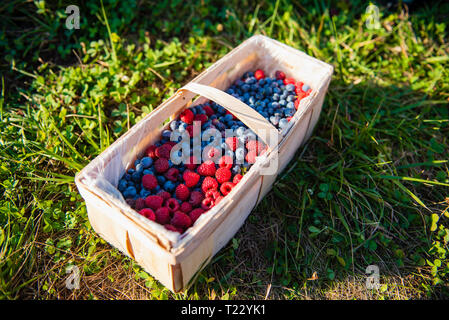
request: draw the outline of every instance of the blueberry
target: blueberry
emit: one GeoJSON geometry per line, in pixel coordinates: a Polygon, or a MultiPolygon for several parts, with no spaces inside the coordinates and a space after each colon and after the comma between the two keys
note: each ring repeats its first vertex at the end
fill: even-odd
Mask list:
{"type": "Polygon", "coordinates": [[[288,120],[284,118],[282,118],[281,120],[280,118],[279,124],[279,128],[283,129],[284,128],[288,125],[288,120]]]}
{"type": "Polygon", "coordinates": [[[296,96],[294,95],[289,95],[286,100],[288,101],[286,102],[294,102],[296,100],[296,96]]]}
{"type": "Polygon", "coordinates": [[[295,108],[294,102],[288,102],[286,106],[286,108],[293,109],[295,108]]]}
{"type": "Polygon", "coordinates": [[[127,182],[126,180],[122,178],[119,182],[118,187],[119,191],[123,192],[127,187],[127,182]]]}
{"type": "Polygon", "coordinates": [[[166,181],[167,181],[165,177],[161,175],[157,175],[156,178],[159,184],[163,185],[166,181]]]}
{"type": "Polygon", "coordinates": [[[310,89],[310,86],[306,84],[305,83],[302,87],[302,89],[305,93],[306,92],[310,89]]]}
{"type": "Polygon", "coordinates": [[[148,157],[143,157],[141,160],[140,164],[142,165],[144,169],[149,168],[153,163],[153,162],[152,158],[148,157]]]}
{"type": "Polygon", "coordinates": [[[149,174],[154,175],[154,172],[152,170],[146,169],[145,169],[142,174],[145,175],[149,174]]]}
{"type": "Polygon", "coordinates": [[[293,116],[295,114],[296,110],[293,108],[294,109],[289,108],[284,110],[284,114],[286,117],[293,116]]]}
{"type": "Polygon", "coordinates": [[[139,171],[133,173],[131,179],[132,177],[132,181],[136,182],[134,183],[139,183],[142,177],[142,172],[137,172],[139,171]]]}
{"type": "Polygon", "coordinates": [[[124,175],[125,180],[130,181],[131,179],[131,175],[128,173],[124,175]]]}
{"type": "Polygon", "coordinates": [[[174,131],[177,129],[178,125],[178,121],[174,120],[170,123],[170,128],[173,132],[174,131]]]}
{"type": "Polygon", "coordinates": [[[295,90],[295,85],[293,84],[290,84],[286,85],[286,90],[292,92],[296,91],[295,90]]]}
{"type": "Polygon", "coordinates": [[[123,192],[123,196],[126,198],[132,198],[136,196],[137,194],[136,188],[134,187],[129,187],[123,192]]]}
{"type": "Polygon", "coordinates": [[[131,175],[136,171],[132,168],[130,168],[127,173],[130,175],[131,175]]]}
{"type": "Polygon", "coordinates": [[[151,192],[147,190],[144,188],[142,188],[139,194],[142,198],[145,198],[149,196],[150,194],[151,196],[151,192]]]}
{"type": "Polygon", "coordinates": [[[235,156],[237,161],[242,162],[244,160],[245,156],[245,152],[244,148],[237,148],[235,152],[235,156]]]}
{"type": "Polygon", "coordinates": [[[274,93],[272,97],[272,100],[275,101],[279,101],[280,98],[278,93],[274,93]]]}
{"type": "Polygon", "coordinates": [[[237,164],[233,166],[231,170],[231,171],[233,175],[238,174],[242,173],[241,172],[241,169],[239,165],[237,165],[237,164]]]}
{"type": "Polygon", "coordinates": [[[286,100],[283,99],[279,101],[279,105],[282,107],[285,107],[287,103],[286,100]]]}
{"type": "Polygon", "coordinates": [[[171,136],[171,132],[172,134],[171,130],[164,130],[162,133],[162,138],[165,139],[169,140],[171,136]]]}
{"type": "Polygon", "coordinates": [[[279,118],[274,116],[271,116],[270,118],[270,122],[275,126],[277,126],[279,122],[279,118]]]}
{"type": "Polygon", "coordinates": [[[163,186],[163,189],[168,192],[173,192],[175,188],[175,184],[171,181],[166,181],[163,186]]]}

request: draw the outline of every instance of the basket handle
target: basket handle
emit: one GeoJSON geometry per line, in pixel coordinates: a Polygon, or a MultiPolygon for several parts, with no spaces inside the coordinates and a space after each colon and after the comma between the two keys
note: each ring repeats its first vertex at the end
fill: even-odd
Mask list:
{"type": "Polygon", "coordinates": [[[200,95],[222,106],[237,117],[241,121],[257,134],[259,137],[271,150],[275,148],[281,140],[281,136],[278,130],[259,113],[238,99],[221,90],[210,86],[204,85],[197,83],[191,82],[178,90],[177,94],[182,95],[187,91],[200,95]]]}

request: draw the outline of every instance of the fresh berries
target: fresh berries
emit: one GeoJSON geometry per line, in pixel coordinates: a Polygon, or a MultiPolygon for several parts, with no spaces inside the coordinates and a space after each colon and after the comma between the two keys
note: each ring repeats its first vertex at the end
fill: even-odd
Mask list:
{"type": "Polygon", "coordinates": [[[216,170],[215,178],[216,177],[218,183],[221,184],[230,180],[232,176],[231,170],[227,168],[220,168],[216,170]]]}
{"type": "Polygon", "coordinates": [[[155,221],[156,217],[155,214],[152,210],[148,208],[144,208],[139,211],[139,215],[140,214],[145,217],[153,221],[155,221]]]}
{"type": "Polygon", "coordinates": [[[169,223],[170,219],[170,212],[168,208],[166,207],[160,207],[162,208],[158,208],[155,212],[156,222],[160,223],[161,224],[165,224],[169,223]]]}
{"type": "Polygon", "coordinates": [[[158,182],[155,176],[151,174],[147,174],[142,177],[142,184],[144,188],[148,190],[152,190],[158,186],[158,182]]]}
{"type": "Polygon", "coordinates": [[[189,213],[189,217],[191,218],[192,224],[196,222],[196,221],[205,211],[201,208],[196,208],[189,213]]]}
{"type": "Polygon", "coordinates": [[[203,181],[201,188],[203,191],[205,193],[210,190],[217,189],[218,187],[218,183],[216,179],[208,176],[203,181]]]}
{"type": "Polygon", "coordinates": [[[218,164],[220,168],[226,168],[231,169],[233,165],[233,158],[227,155],[225,155],[221,157],[218,163],[218,164]]]}
{"type": "Polygon", "coordinates": [[[185,122],[187,124],[192,124],[192,123],[194,119],[194,115],[193,113],[190,109],[186,109],[181,113],[179,117],[181,121],[185,122]]]}
{"type": "Polygon", "coordinates": [[[154,164],[154,167],[157,173],[163,173],[167,171],[169,167],[169,163],[167,159],[165,158],[160,158],[156,160],[154,164]]]}
{"type": "Polygon", "coordinates": [[[211,160],[209,160],[205,162],[201,163],[197,169],[198,174],[199,174],[203,176],[214,176],[216,171],[215,163],[211,160]]]}
{"type": "Polygon", "coordinates": [[[184,184],[180,184],[176,187],[175,194],[178,199],[183,201],[188,199],[190,195],[190,191],[188,187],[184,184]]]}
{"type": "MultiPolygon", "coordinates": [[[[178,118],[170,122],[169,126],[161,132],[160,139],[147,147],[142,158],[136,159],[131,168],[127,170],[118,183],[117,188],[122,194],[127,204],[142,215],[164,226],[167,230],[182,233],[202,215],[222,201],[242,179],[244,175],[260,155],[268,152],[268,147],[262,142],[257,140],[257,135],[228,110],[211,101],[190,107],[181,112],[178,118]],[[180,137],[176,142],[171,140],[173,131],[190,134],[190,140],[186,141],[180,137]],[[207,129],[216,129],[220,134],[194,141],[207,129]],[[172,152],[174,146],[182,143],[182,148],[172,152]],[[187,143],[192,149],[190,154],[185,154],[187,143]],[[228,129],[234,130],[229,137],[228,129]],[[198,160],[194,155],[202,157],[198,160]]],[[[312,90],[308,84],[286,77],[285,73],[279,70],[269,76],[261,68],[252,72],[247,72],[233,83],[225,92],[241,100],[256,111],[279,130],[287,129],[303,99],[311,94],[312,90]]]]}
{"type": "Polygon", "coordinates": [[[155,210],[159,209],[162,205],[164,201],[162,197],[155,195],[151,195],[145,198],[145,205],[150,208],[154,210],[155,210]]]}
{"type": "Polygon", "coordinates": [[[181,211],[176,211],[173,216],[173,217],[170,222],[170,224],[178,228],[185,229],[191,226],[192,225],[192,221],[188,215],[181,211]]]}
{"type": "Polygon", "coordinates": [[[225,196],[230,192],[231,192],[235,184],[231,182],[224,182],[220,187],[220,192],[225,196]]]}
{"type": "Polygon", "coordinates": [[[265,75],[263,71],[264,70],[259,69],[254,72],[254,77],[258,80],[259,80],[265,77],[265,75]]]}
{"type": "Polygon", "coordinates": [[[183,179],[185,183],[186,186],[190,188],[193,187],[198,184],[198,183],[200,179],[200,175],[193,171],[189,170],[185,170],[183,174],[183,179]]]}

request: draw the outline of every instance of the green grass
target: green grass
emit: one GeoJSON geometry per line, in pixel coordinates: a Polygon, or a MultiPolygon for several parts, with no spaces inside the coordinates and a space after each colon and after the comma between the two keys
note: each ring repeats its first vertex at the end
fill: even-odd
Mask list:
{"type": "Polygon", "coordinates": [[[201,1],[188,8],[182,2],[106,0],[97,4],[80,2],[81,30],[64,29],[66,3],[13,1],[0,4],[0,49],[7,53],[1,62],[0,133],[0,297],[4,299],[24,298],[111,299],[412,299],[448,297],[449,260],[448,255],[449,229],[449,140],[449,46],[445,18],[449,13],[448,4],[391,6],[379,2],[381,29],[371,30],[366,27],[365,2],[290,1],[230,3],[220,7],[213,1],[201,1]],[[265,34],[335,66],[335,72],[314,134],[279,176],[272,190],[253,211],[240,231],[200,274],[197,281],[184,293],[172,294],[137,265],[102,240],[89,225],[85,205],[74,184],[74,175],[98,154],[183,85],[248,37],[257,33],[265,34]],[[80,290],[66,289],[67,267],[77,265],[81,272],[80,290]],[[380,286],[379,290],[365,288],[368,265],[380,266],[380,286]]]}

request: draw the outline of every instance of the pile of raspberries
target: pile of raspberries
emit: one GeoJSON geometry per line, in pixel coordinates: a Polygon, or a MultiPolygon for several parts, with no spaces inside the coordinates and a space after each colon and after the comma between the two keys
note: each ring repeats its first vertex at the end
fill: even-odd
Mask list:
{"type": "MultiPolygon", "coordinates": [[[[258,157],[267,151],[267,146],[257,139],[256,135],[232,114],[221,106],[213,102],[208,102],[184,110],[177,119],[171,122],[168,129],[163,131],[158,142],[148,147],[143,157],[136,160],[133,167],[129,169],[119,181],[118,188],[128,204],[141,215],[162,225],[169,230],[183,234],[203,214],[219,203],[236,186],[258,157]],[[200,142],[201,154],[207,147],[209,159],[198,164],[192,148],[189,159],[174,165],[172,148],[178,143],[170,139],[173,132],[188,132],[193,143],[193,121],[201,121],[201,131],[213,128],[222,132],[221,153],[206,141],[200,142]],[[234,130],[235,136],[226,137],[224,132],[228,129],[234,130]],[[214,158],[214,154],[219,154],[222,156],[214,158]]],[[[230,87],[226,92],[242,101],[257,111],[279,130],[284,129],[296,111],[300,101],[311,93],[311,87],[286,76],[282,71],[277,71],[274,78],[266,77],[264,71],[259,69],[254,72],[247,72],[230,87]]]]}

